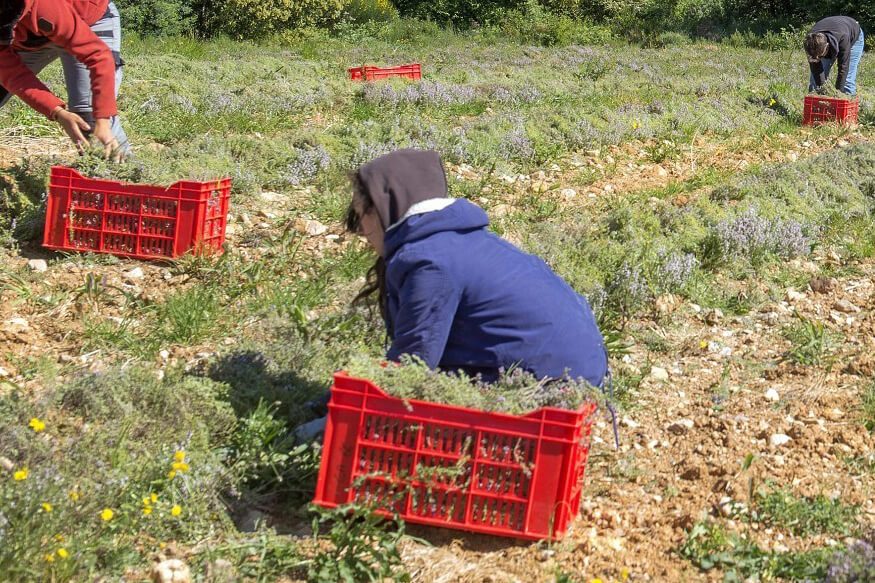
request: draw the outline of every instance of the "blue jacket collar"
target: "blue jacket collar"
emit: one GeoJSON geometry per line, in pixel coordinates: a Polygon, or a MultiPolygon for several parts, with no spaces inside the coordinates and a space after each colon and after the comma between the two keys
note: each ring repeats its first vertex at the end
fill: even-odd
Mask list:
{"type": "Polygon", "coordinates": [[[458,199],[444,209],[412,216],[386,232],[384,242],[384,253],[387,260],[403,245],[410,242],[423,239],[439,232],[453,231],[460,232],[475,230],[487,227],[489,223],[488,215],[479,207],[464,199],[458,199]]]}

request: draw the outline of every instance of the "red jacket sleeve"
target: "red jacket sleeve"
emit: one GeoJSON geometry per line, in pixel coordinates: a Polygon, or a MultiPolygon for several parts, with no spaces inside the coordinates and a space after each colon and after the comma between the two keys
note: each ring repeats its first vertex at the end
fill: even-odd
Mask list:
{"type": "Polygon", "coordinates": [[[31,107],[48,117],[57,106],[65,106],[64,102],[54,95],[29,69],[11,46],[1,46],[0,51],[0,86],[20,98],[31,107]]]}
{"type": "MultiPolygon", "coordinates": [[[[19,26],[24,25],[44,36],[62,48],[88,68],[91,81],[93,114],[95,118],[105,118],[117,115],[117,108],[115,96],[115,62],[110,49],[90,28],[88,24],[76,13],[71,4],[54,0],[35,0],[29,13],[25,14],[19,26]]],[[[62,103],[49,93],[33,74],[29,74],[30,79],[25,80],[23,72],[19,71],[20,84],[17,88],[14,83],[4,87],[17,95],[34,108],[48,115],[55,106],[62,103]]]]}

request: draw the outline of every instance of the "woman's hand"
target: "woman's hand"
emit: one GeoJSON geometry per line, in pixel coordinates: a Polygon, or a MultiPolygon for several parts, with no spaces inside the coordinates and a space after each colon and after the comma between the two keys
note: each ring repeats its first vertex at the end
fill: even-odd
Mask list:
{"type": "Polygon", "coordinates": [[[124,156],[123,150],[111,130],[111,120],[108,118],[99,118],[95,120],[94,136],[104,145],[105,153],[105,158],[109,159],[111,155],[116,163],[121,162],[124,156]]]}
{"type": "Polygon", "coordinates": [[[83,132],[87,132],[91,129],[88,123],[83,120],[79,115],[59,107],[53,114],[53,118],[61,125],[65,132],[73,142],[80,154],[84,152],[87,145],[87,140],[83,132]]]}

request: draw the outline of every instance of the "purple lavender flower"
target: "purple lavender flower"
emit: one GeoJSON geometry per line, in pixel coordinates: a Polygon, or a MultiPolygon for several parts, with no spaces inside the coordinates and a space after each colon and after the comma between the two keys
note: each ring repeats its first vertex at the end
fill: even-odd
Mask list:
{"type": "Polygon", "coordinates": [[[755,205],[737,216],[721,221],[712,230],[719,243],[724,257],[728,259],[747,259],[753,261],[761,260],[765,255],[772,254],[788,259],[809,253],[811,242],[804,232],[802,224],[792,219],[782,220],[763,217],[755,205]]]}
{"type": "Polygon", "coordinates": [[[519,125],[505,135],[500,145],[500,150],[503,157],[507,160],[514,160],[528,162],[533,160],[535,153],[534,147],[524,128],[519,125]]]}
{"type": "Polygon", "coordinates": [[[827,570],[826,583],[860,583],[875,581],[875,530],[861,540],[856,541],[846,549],[835,554],[827,570]]]}
{"type": "Polygon", "coordinates": [[[371,161],[378,157],[398,149],[398,145],[394,141],[384,142],[362,142],[360,141],[350,158],[348,164],[349,168],[356,168],[361,165],[371,161]]]}
{"type": "Polygon", "coordinates": [[[284,180],[293,186],[297,186],[313,178],[321,171],[326,169],[330,166],[332,159],[329,153],[320,145],[315,147],[306,147],[298,148],[295,156],[282,173],[281,175],[284,180]]]}
{"type": "Polygon", "coordinates": [[[621,267],[613,274],[606,287],[610,303],[622,314],[629,315],[649,299],[651,295],[648,282],[640,267],[631,265],[625,260],[621,267]]]}
{"type": "Polygon", "coordinates": [[[678,252],[666,255],[664,252],[660,253],[660,261],[657,265],[655,272],[655,283],[663,290],[667,292],[674,292],[683,289],[698,265],[698,261],[694,255],[689,253],[678,253],[678,252]]]}

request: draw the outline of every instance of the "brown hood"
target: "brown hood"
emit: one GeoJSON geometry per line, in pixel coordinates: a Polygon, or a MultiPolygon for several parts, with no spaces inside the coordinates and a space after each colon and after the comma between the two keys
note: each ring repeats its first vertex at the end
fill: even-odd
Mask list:
{"type": "Polygon", "coordinates": [[[434,198],[443,198],[447,196],[447,180],[440,157],[436,152],[407,149],[388,154],[360,167],[357,173],[362,185],[373,202],[381,221],[384,230],[398,222],[414,204],[434,198]]]}

